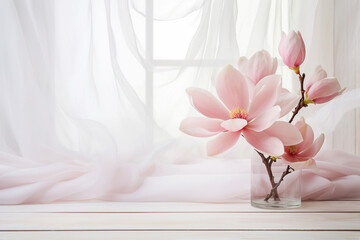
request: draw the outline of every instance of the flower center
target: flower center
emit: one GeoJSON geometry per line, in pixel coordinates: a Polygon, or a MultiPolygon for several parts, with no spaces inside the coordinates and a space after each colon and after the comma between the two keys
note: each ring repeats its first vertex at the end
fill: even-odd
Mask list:
{"type": "Polygon", "coordinates": [[[238,107],[230,111],[230,118],[233,119],[238,118],[247,120],[246,119],[248,115],[248,112],[247,111],[242,109],[238,107]]]}
{"type": "Polygon", "coordinates": [[[294,145],[290,146],[288,148],[289,153],[293,155],[296,154],[297,150],[297,147],[294,145]]]}

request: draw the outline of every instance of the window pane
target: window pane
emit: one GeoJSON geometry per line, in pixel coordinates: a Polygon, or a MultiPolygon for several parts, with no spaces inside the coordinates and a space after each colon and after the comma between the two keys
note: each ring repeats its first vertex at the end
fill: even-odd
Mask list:
{"type": "Polygon", "coordinates": [[[168,21],[164,21],[154,20],[154,59],[183,59],[186,55],[188,47],[194,34],[195,33],[199,23],[200,17],[199,11],[196,11],[182,18],[174,20],[168,21]]]}

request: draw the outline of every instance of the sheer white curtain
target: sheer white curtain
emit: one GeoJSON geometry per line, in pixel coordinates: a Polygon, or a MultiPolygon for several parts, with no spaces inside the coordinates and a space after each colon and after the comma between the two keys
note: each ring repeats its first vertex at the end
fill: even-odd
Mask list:
{"type": "MultiPolygon", "coordinates": [[[[214,158],[205,157],[202,139],[195,139],[181,134],[178,129],[180,121],[188,115],[197,114],[191,108],[185,93],[186,87],[197,86],[213,91],[213,81],[219,69],[229,63],[235,65],[240,55],[250,56],[259,49],[266,49],[275,57],[281,32],[293,29],[302,31],[307,48],[306,62],[303,70],[310,76],[317,64],[321,64],[330,74],[338,77],[342,85],[351,91],[330,108],[322,110],[338,121],[349,110],[332,135],[333,121],[326,130],[320,120],[324,115],[314,114],[310,111],[305,112],[318,128],[327,132],[327,147],[347,150],[347,154],[331,155],[341,158],[339,162],[352,164],[353,169],[342,169],[338,179],[330,178],[334,175],[329,169],[336,163],[325,154],[322,174],[304,172],[324,181],[317,189],[306,192],[305,198],[320,199],[359,197],[360,189],[350,184],[359,181],[360,169],[358,157],[349,154],[359,154],[360,138],[356,130],[359,126],[359,110],[353,110],[360,102],[359,91],[353,90],[360,85],[359,35],[360,23],[360,1],[246,1],[212,0],[199,1],[130,0],[32,1],[2,0],[0,4],[0,170],[0,204],[94,199],[152,201],[231,201],[248,198],[249,178],[248,160],[238,160],[249,156],[252,147],[241,141],[234,150],[214,158]],[[332,188],[335,194],[325,195],[320,192],[332,188]],[[344,180],[348,190],[338,191],[344,180]]],[[[279,73],[284,76],[283,84],[289,88],[296,84],[296,80],[284,66],[279,73]]]]}

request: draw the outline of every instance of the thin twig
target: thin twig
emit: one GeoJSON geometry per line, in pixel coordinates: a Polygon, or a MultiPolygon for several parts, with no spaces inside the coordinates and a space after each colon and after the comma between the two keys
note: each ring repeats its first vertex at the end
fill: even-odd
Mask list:
{"type": "Polygon", "coordinates": [[[284,177],[293,171],[295,170],[293,169],[289,164],[284,172],[283,172],[281,177],[277,183],[273,187],[270,192],[266,197],[264,200],[264,201],[268,201],[272,196],[276,191],[277,193],[277,189],[282,181],[283,181],[284,177]]]}
{"type": "Polygon", "coordinates": [[[299,72],[298,77],[299,75],[299,79],[301,90],[301,98],[297,106],[293,112],[293,114],[289,122],[290,124],[294,119],[296,115],[297,115],[301,108],[306,107],[307,107],[307,103],[306,105],[304,101],[305,99],[305,93],[304,86],[305,74],[302,74],[302,76],[299,72]]]}
{"type": "Polygon", "coordinates": [[[276,187],[275,189],[273,188],[276,186],[276,182],[275,182],[273,173],[272,172],[271,167],[273,160],[272,161],[271,156],[269,156],[266,158],[263,153],[259,152],[260,151],[255,150],[259,155],[262,159],[262,161],[266,168],[268,174],[272,189],[274,189],[271,195],[274,195],[274,200],[280,200],[278,194],[276,187]]]}

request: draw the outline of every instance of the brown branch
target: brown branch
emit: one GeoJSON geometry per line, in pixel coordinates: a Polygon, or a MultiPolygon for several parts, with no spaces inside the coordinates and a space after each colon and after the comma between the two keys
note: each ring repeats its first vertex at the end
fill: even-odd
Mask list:
{"type": "MultiPolygon", "coordinates": [[[[277,189],[283,180],[285,176],[292,172],[293,171],[295,170],[289,165],[288,165],[286,169],[282,174],[281,178],[279,180],[271,190],[269,194],[268,194],[264,200],[264,201],[268,201],[272,196],[273,195],[275,195],[275,192],[278,196],[277,189]]],[[[274,198],[275,200],[275,197],[274,198]]]]}
{"type": "Polygon", "coordinates": [[[305,74],[302,74],[302,76],[299,72],[298,77],[299,75],[299,79],[301,90],[301,99],[300,99],[298,104],[293,112],[293,114],[289,122],[290,124],[294,119],[296,115],[297,115],[301,108],[306,107],[307,107],[307,103],[306,105],[304,101],[305,99],[305,93],[304,86],[305,74]]]}
{"type": "Polygon", "coordinates": [[[271,157],[270,159],[270,163],[269,164],[271,169],[271,167],[274,161],[271,157]]]}
{"type": "Polygon", "coordinates": [[[259,152],[260,151],[255,150],[259,155],[262,159],[262,161],[266,168],[268,174],[272,189],[271,195],[274,195],[274,200],[280,200],[277,190],[277,188],[275,188],[276,184],[274,178],[274,176],[271,169],[271,164],[272,166],[273,160],[272,161],[271,156],[269,156],[266,158],[263,153],[259,152]]]}

